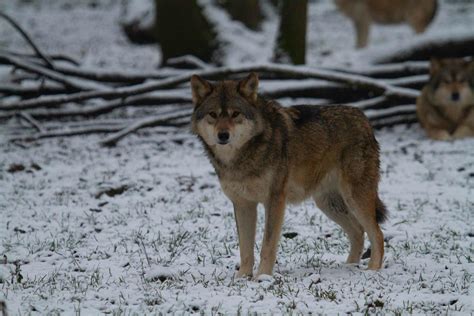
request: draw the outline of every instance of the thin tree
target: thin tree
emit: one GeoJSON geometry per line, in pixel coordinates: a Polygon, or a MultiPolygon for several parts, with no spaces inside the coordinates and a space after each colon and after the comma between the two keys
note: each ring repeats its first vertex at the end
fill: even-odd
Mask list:
{"type": "Polygon", "coordinates": [[[204,61],[209,62],[213,60],[214,54],[217,47],[216,36],[211,24],[204,15],[196,0],[155,0],[156,11],[155,34],[161,46],[164,62],[170,58],[189,54],[197,57],[204,61]]]}
{"type": "Polygon", "coordinates": [[[218,62],[216,52],[218,47],[218,43],[216,39],[216,33],[213,29],[213,26],[203,13],[202,8],[198,5],[197,0],[155,0],[155,19],[154,24],[150,27],[143,27],[139,21],[131,21],[122,26],[125,33],[130,40],[137,44],[144,44],[159,43],[162,51],[162,63],[166,64],[167,60],[171,58],[187,55],[193,55],[206,62],[218,62]]]}
{"type": "Polygon", "coordinates": [[[224,8],[228,11],[233,20],[237,20],[243,23],[247,27],[253,30],[258,30],[263,16],[261,12],[261,9],[259,0],[224,0],[222,3],[224,8]]]}
{"type": "Polygon", "coordinates": [[[307,0],[281,0],[280,5],[280,16],[281,18],[274,55],[274,61],[281,62],[297,64],[305,64],[307,17],[307,0]]]}

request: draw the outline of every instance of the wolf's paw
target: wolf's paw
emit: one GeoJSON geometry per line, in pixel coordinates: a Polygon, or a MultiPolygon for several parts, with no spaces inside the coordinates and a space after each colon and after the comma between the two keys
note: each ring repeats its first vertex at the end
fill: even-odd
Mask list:
{"type": "Polygon", "coordinates": [[[461,126],[459,126],[453,134],[452,137],[454,139],[459,139],[471,136],[474,136],[474,130],[469,127],[470,126],[463,125],[461,126]]]}
{"type": "Polygon", "coordinates": [[[259,283],[273,283],[274,279],[274,277],[270,275],[266,274],[258,274],[260,275],[256,275],[252,280],[259,283]]]}
{"type": "Polygon", "coordinates": [[[235,278],[238,279],[248,279],[252,278],[253,272],[251,271],[242,271],[240,270],[235,273],[235,278]]]}
{"type": "Polygon", "coordinates": [[[381,264],[377,263],[374,263],[369,261],[369,262],[368,266],[366,270],[369,271],[376,271],[374,272],[381,270],[382,267],[381,264]]]}
{"type": "Polygon", "coordinates": [[[444,130],[434,130],[429,132],[429,135],[432,139],[442,141],[448,141],[452,139],[452,137],[448,131],[444,130]]]}

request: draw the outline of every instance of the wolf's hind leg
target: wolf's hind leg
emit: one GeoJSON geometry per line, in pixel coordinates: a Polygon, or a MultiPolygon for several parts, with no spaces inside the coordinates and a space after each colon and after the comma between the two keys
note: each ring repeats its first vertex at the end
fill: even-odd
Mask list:
{"type": "Polygon", "coordinates": [[[254,263],[254,254],[255,236],[257,217],[257,203],[243,200],[233,201],[235,218],[238,232],[240,253],[240,267],[236,277],[252,276],[254,263]]]}
{"type": "Polygon", "coordinates": [[[368,44],[369,37],[370,33],[370,21],[360,17],[356,17],[353,22],[354,22],[354,26],[356,30],[356,37],[357,35],[356,44],[356,48],[363,48],[367,46],[368,44]]]}
{"type": "Polygon", "coordinates": [[[368,236],[371,246],[371,256],[368,265],[368,270],[377,270],[381,268],[384,254],[384,243],[383,234],[377,221],[376,214],[376,193],[375,197],[368,194],[357,193],[358,190],[351,189],[353,190],[348,190],[343,193],[343,197],[350,210],[355,216],[357,220],[361,225],[368,236]]]}
{"type": "Polygon", "coordinates": [[[317,194],[314,197],[316,204],[328,217],[342,227],[342,228],[347,235],[350,242],[350,252],[347,259],[347,263],[359,263],[364,244],[364,230],[357,220],[349,211],[345,203],[340,194],[336,192],[331,193],[317,194]]]}

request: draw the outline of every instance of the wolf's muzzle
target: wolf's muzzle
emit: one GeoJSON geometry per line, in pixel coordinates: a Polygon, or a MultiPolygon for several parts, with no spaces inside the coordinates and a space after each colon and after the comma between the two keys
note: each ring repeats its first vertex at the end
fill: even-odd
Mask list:
{"type": "Polygon", "coordinates": [[[218,143],[221,144],[227,144],[229,140],[230,136],[229,132],[225,131],[218,133],[218,143]]]}
{"type": "Polygon", "coordinates": [[[460,96],[459,92],[453,92],[451,96],[451,99],[454,101],[459,101],[460,97],[460,96]]]}

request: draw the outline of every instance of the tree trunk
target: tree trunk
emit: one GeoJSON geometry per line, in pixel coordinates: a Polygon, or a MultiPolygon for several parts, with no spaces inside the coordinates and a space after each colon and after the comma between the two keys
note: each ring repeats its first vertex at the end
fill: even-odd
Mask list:
{"type": "Polygon", "coordinates": [[[280,15],[281,17],[278,36],[274,56],[274,60],[278,62],[287,62],[295,64],[305,64],[306,40],[307,16],[307,0],[282,0],[280,6],[280,15]]]}
{"type": "Polygon", "coordinates": [[[163,58],[163,65],[169,58],[192,54],[204,61],[209,62],[213,61],[214,53],[217,48],[216,34],[213,29],[211,24],[206,18],[195,0],[155,0],[156,8],[156,18],[154,30],[155,35],[161,46],[163,58]]]}
{"type": "Polygon", "coordinates": [[[262,17],[261,9],[259,4],[259,0],[225,0],[223,5],[229,13],[232,18],[241,22],[250,29],[255,30],[259,28],[262,17]]]}

